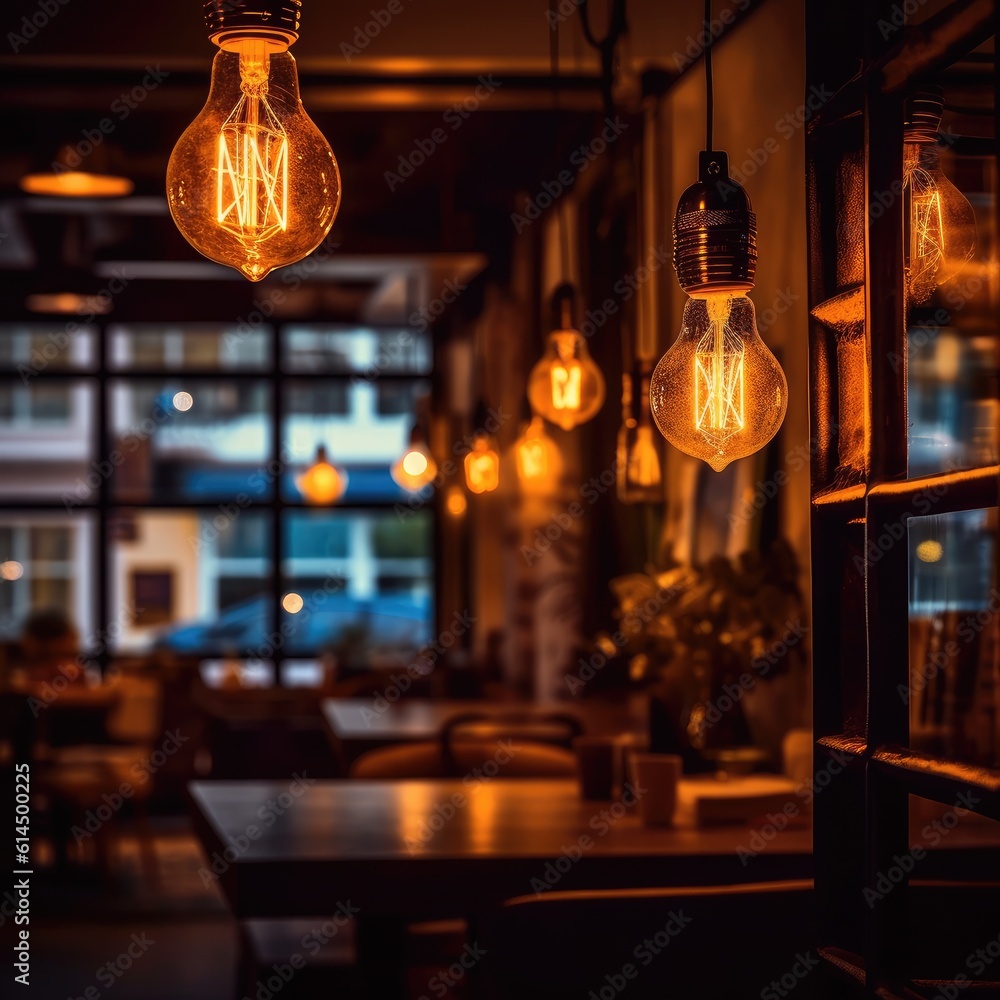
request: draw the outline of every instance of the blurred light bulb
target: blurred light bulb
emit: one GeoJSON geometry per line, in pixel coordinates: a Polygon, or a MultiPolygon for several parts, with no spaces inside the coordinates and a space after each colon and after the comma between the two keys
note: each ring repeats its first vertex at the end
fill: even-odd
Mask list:
{"type": "Polygon", "coordinates": [[[605,398],[605,380],[599,368],[590,355],[585,339],[577,330],[567,329],[555,331],[549,335],[546,354],[534,367],[529,377],[528,398],[534,411],[565,430],[569,430],[591,419],[600,410],[605,398]]]}
{"type": "Polygon", "coordinates": [[[177,411],[184,412],[190,410],[193,406],[193,396],[189,393],[185,391],[178,391],[172,398],[172,405],[177,411]]]}
{"type": "Polygon", "coordinates": [[[499,456],[487,435],[480,433],[475,435],[472,448],[465,456],[464,463],[467,487],[472,493],[479,494],[495,490],[499,484],[499,456]]]}
{"type": "Polygon", "coordinates": [[[708,462],[715,471],[722,471],[730,462],[758,451],[772,438],[781,425],[787,405],[787,384],[783,371],[758,334],[752,302],[743,291],[701,292],[685,304],[681,331],[673,346],[660,360],[651,378],[650,406],[658,427],[666,438],[681,451],[708,462]]]}
{"type": "Polygon", "coordinates": [[[635,375],[624,374],[622,396],[623,422],[618,434],[616,471],[618,499],[625,503],[659,502],[663,500],[662,484],[663,466],[661,456],[662,438],[654,433],[648,405],[650,381],[649,361],[638,364],[635,375]],[[638,386],[638,393],[633,392],[638,386]]]}
{"type": "Polygon", "coordinates": [[[518,474],[523,490],[527,492],[544,488],[559,478],[562,472],[562,460],[557,445],[546,433],[544,420],[536,414],[528,423],[515,446],[518,474]]]}
{"type": "Polygon", "coordinates": [[[411,492],[415,492],[432,483],[437,475],[437,465],[419,434],[415,431],[408,448],[397,462],[389,470],[394,481],[402,488],[411,492]]]}
{"type": "Polygon", "coordinates": [[[445,505],[448,512],[452,515],[457,517],[462,515],[466,512],[467,506],[467,502],[463,491],[458,487],[453,487],[448,492],[445,505]]]}
{"type": "Polygon", "coordinates": [[[922,304],[929,299],[937,287],[954,277],[961,271],[974,254],[977,240],[977,228],[974,208],[940,169],[938,151],[932,144],[904,143],[904,196],[909,200],[907,255],[905,282],[912,304],[922,304]]]}
{"type": "Polygon", "coordinates": [[[330,463],[324,446],[320,445],[317,449],[315,463],[296,480],[296,485],[306,502],[311,504],[324,505],[333,504],[342,497],[346,490],[348,481],[347,474],[330,463]]]}
{"type": "Polygon", "coordinates": [[[213,62],[209,101],[176,143],[167,168],[167,198],[175,224],[188,242],[208,258],[240,270],[250,280],[259,281],[273,269],[300,260],[316,249],[329,232],[339,207],[341,190],[339,170],[330,146],[305,111],[300,100],[295,60],[287,50],[297,37],[297,4],[258,4],[257,24],[242,5],[210,5],[208,15],[212,41],[221,47],[213,62]]]}

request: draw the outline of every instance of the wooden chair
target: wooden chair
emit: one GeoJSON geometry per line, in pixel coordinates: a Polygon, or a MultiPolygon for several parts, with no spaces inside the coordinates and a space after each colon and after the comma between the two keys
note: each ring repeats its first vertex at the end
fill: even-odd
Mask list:
{"type": "Polygon", "coordinates": [[[694,997],[736,1000],[786,995],[792,982],[795,998],[807,997],[818,960],[815,950],[812,882],[795,882],[685,888],[555,892],[512,899],[481,919],[473,938],[486,953],[472,971],[475,1000],[521,1000],[526,997],[611,997],[623,993],[628,1000],[689,1000],[694,997]],[[767,993],[774,981],[782,992],[767,993]]]}
{"type": "Polygon", "coordinates": [[[576,774],[575,755],[568,749],[573,737],[581,733],[582,728],[576,717],[558,713],[539,714],[519,711],[500,714],[470,712],[460,714],[447,722],[439,739],[371,750],[359,757],[350,768],[349,777],[369,779],[405,779],[462,778],[492,759],[498,763],[496,778],[549,778],[572,777],[576,774]],[[514,744],[508,753],[502,748],[507,740],[514,744]]]}

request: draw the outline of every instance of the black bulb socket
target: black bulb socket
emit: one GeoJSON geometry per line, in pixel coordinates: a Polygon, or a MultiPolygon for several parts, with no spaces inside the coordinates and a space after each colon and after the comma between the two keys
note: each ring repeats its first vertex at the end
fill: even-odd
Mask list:
{"type": "Polygon", "coordinates": [[[757,256],[756,235],[756,219],[748,194],[740,184],[729,176],[727,153],[719,151],[702,151],[699,155],[699,177],[697,182],[686,189],[679,200],[673,224],[673,260],[679,283],[688,294],[713,291],[749,291],[754,285],[757,256]]]}

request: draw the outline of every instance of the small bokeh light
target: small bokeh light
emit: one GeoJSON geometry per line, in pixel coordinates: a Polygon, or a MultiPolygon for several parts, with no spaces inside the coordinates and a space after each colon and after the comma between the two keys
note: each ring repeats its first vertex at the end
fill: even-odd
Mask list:
{"type": "Polygon", "coordinates": [[[930,539],[921,542],[916,546],[915,554],[920,561],[927,563],[935,563],[941,560],[943,553],[943,545],[938,541],[930,539]]]}
{"type": "Polygon", "coordinates": [[[8,560],[0,563],[0,578],[7,581],[15,581],[23,577],[24,569],[22,564],[13,560],[8,560]]]}
{"type": "Polygon", "coordinates": [[[302,598],[298,593],[290,592],[283,597],[282,602],[282,608],[287,612],[291,614],[297,614],[304,607],[304,602],[302,598]]]}
{"type": "Polygon", "coordinates": [[[175,410],[185,412],[191,409],[194,401],[192,395],[186,391],[180,391],[175,393],[172,399],[172,404],[175,410]]]}

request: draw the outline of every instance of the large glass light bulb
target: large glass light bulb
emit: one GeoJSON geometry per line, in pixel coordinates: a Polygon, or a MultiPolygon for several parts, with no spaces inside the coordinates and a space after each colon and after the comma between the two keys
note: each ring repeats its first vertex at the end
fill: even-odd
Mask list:
{"type": "Polygon", "coordinates": [[[546,353],[533,368],[528,381],[528,397],[533,410],[541,416],[565,430],[569,430],[591,419],[602,407],[606,393],[604,376],[590,354],[584,337],[575,329],[562,329],[550,333],[546,353]]]}
{"type": "Polygon", "coordinates": [[[484,434],[476,434],[472,448],[465,456],[464,463],[467,486],[472,493],[479,494],[495,490],[499,484],[499,456],[488,436],[484,434]]]}
{"type": "Polygon", "coordinates": [[[758,335],[753,304],[743,291],[700,292],[685,304],[681,333],[669,351],[661,358],[653,374],[650,387],[650,406],[657,424],[664,436],[679,450],[707,462],[715,471],[722,471],[731,461],[752,454],[765,445],[779,429],[787,406],[787,383],[781,367],[758,335]]]}
{"type": "Polygon", "coordinates": [[[339,169],[329,144],[306,113],[300,100],[295,60],[287,50],[288,42],[250,31],[245,35],[229,33],[223,38],[213,64],[210,92],[206,105],[176,143],[167,168],[167,194],[171,214],[182,235],[204,256],[237,269],[252,281],[259,281],[275,268],[300,260],[319,246],[331,228],[339,206],[341,191],[339,169]]]}
{"type": "Polygon", "coordinates": [[[316,457],[313,465],[297,479],[296,484],[305,501],[310,504],[325,505],[334,503],[341,498],[346,490],[348,479],[347,474],[330,463],[324,446],[320,445],[317,449],[316,457]]]}
{"type": "Polygon", "coordinates": [[[977,227],[974,209],[970,203],[940,169],[938,149],[928,142],[904,142],[904,197],[908,203],[907,220],[907,260],[904,280],[912,304],[922,304],[930,298],[936,288],[958,274],[974,254],[977,241],[977,227]]]}

